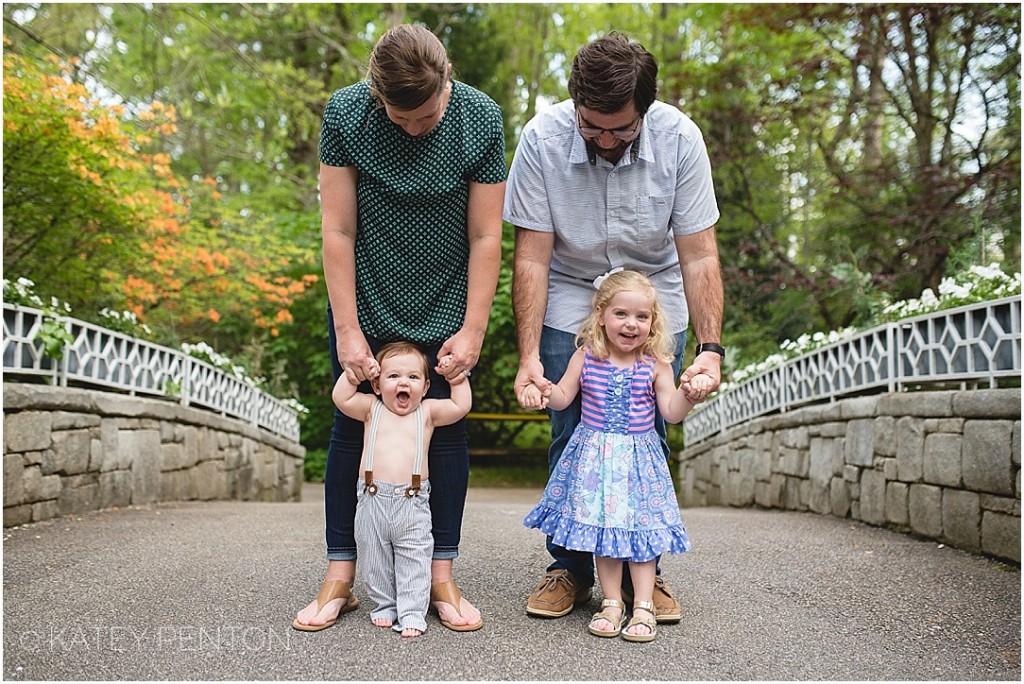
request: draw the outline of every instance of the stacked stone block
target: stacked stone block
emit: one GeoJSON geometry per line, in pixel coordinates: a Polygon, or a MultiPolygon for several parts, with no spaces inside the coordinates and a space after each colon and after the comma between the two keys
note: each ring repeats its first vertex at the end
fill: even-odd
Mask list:
{"type": "Polygon", "coordinates": [[[1021,441],[1021,389],[976,390],[893,393],[848,399],[756,419],[682,451],[679,456],[680,503],[684,506],[729,505],[808,511],[856,520],[936,540],[966,550],[1020,563],[1021,441]]]}
{"type": "Polygon", "coordinates": [[[228,499],[270,501],[298,501],[302,492],[304,447],[235,419],[161,400],[72,388],[4,383],[4,527],[109,508],[172,501],[228,499]]]}

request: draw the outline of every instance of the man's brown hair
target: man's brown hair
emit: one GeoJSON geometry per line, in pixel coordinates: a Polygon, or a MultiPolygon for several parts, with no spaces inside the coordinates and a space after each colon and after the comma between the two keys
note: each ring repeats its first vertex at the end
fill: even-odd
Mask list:
{"type": "Polygon", "coordinates": [[[634,103],[640,116],[644,116],[657,96],[658,62],[642,45],[617,32],[612,32],[581,47],[574,58],[568,84],[569,95],[576,105],[604,114],[616,113],[634,103]]]}

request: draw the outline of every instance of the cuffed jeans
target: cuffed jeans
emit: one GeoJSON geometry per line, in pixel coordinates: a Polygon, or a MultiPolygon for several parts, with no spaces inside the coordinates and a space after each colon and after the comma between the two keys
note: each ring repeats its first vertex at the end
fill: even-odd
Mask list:
{"type": "MultiPolygon", "coordinates": [[[[546,326],[542,328],[540,344],[540,358],[547,378],[556,383],[561,379],[575,350],[575,335],[546,326]]],[[[582,401],[578,392],[576,397],[570,406],[561,411],[548,410],[551,423],[551,441],[548,453],[549,473],[553,471],[564,449],[581,419],[582,401]]],[[[553,543],[552,538],[547,536],[547,550],[554,560],[547,570],[567,569],[571,572],[581,587],[591,587],[594,583],[594,562],[592,553],[566,549],[553,543]]],[[[685,331],[676,334],[676,348],[672,367],[675,379],[680,375],[686,336],[685,331]]],[[[667,459],[670,453],[667,442],[665,420],[655,411],[655,428],[660,438],[667,459]]],[[[624,573],[624,583],[628,584],[629,573],[624,573]]]]}
{"type": "MultiPolygon", "coordinates": [[[[463,418],[455,424],[434,428],[428,453],[429,478],[432,488],[430,503],[434,544],[432,558],[436,560],[457,559],[469,476],[469,457],[465,422],[463,418]]],[[[357,552],[354,536],[354,522],[356,503],[356,485],[363,444],[364,424],[348,417],[336,408],[325,474],[325,509],[327,554],[328,560],[356,560],[357,552]]],[[[421,347],[428,357],[430,386],[425,398],[450,398],[450,386],[443,377],[434,372],[441,343],[421,347]]],[[[337,347],[332,312],[328,307],[328,326],[331,358],[336,382],[343,370],[337,358],[337,347]]],[[[384,343],[367,335],[367,341],[374,354],[384,343]]],[[[370,382],[363,382],[358,389],[372,394],[370,382]]]]}

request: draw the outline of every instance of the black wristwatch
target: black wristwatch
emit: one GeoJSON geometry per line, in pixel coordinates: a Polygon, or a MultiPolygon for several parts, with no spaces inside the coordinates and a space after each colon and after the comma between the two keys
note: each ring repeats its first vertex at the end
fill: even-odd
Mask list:
{"type": "Polygon", "coordinates": [[[709,342],[705,342],[696,344],[695,355],[698,355],[704,352],[713,352],[718,354],[724,358],[726,354],[726,351],[724,347],[717,343],[709,342]]]}

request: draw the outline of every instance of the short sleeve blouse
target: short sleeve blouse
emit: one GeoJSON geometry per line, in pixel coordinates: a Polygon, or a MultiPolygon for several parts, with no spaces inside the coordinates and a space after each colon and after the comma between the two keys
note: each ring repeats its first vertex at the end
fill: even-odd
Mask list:
{"type": "Polygon", "coordinates": [[[445,340],[463,326],[467,297],[469,246],[467,232],[468,183],[501,183],[507,176],[502,115],[496,103],[483,93],[461,82],[453,82],[449,103],[439,123],[428,135],[414,139],[391,121],[370,95],[368,82],[364,81],[334,92],[325,110],[320,140],[320,161],[330,166],[357,166],[358,227],[355,250],[357,312],[363,331],[383,341],[407,340],[430,345],[445,340]]]}

